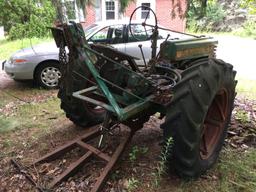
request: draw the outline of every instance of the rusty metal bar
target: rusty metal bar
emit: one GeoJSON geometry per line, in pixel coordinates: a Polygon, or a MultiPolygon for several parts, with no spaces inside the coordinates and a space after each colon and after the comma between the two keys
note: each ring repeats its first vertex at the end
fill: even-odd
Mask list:
{"type": "Polygon", "coordinates": [[[76,146],[74,142],[70,143],[69,143],[58,148],[50,153],[49,153],[42,157],[38,159],[34,162],[31,164],[35,164],[35,165],[40,163],[52,161],[58,158],[63,154],[75,148],[76,146]]]}
{"type": "Polygon", "coordinates": [[[111,160],[111,157],[110,157],[106,154],[96,148],[81,141],[77,141],[76,143],[81,147],[86,149],[90,151],[101,158],[108,162],[111,160]]]}
{"type": "Polygon", "coordinates": [[[52,161],[58,158],[65,153],[75,148],[76,146],[76,142],[80,140],[87,141],[85,140],[90,140],[90,139],[99,135],[100,134],[100,130],[97,128],[98,129],[94,129],[90,132],[81,137],[78,138],[58,148],[52,152],[45,155],[32,163],[33,164],[35,165],[39,163],[45,162],[52,161]]]}
{"type": "Polygon", "coordinates": [[[52,181],[49,186],[51,188],[55,186],[57,184],[63,181],[74,174],[74,173],[78,171],[89,158],[93,153],[90,151],[89,151],[80,158],[78,160],[74,162],[69,166],[67,170],[66,170],[59,176],[52,181]]]}
{"type": "Polygon", "coordinates": [[[11,163],[18,169],[20,173],[24,175],[30,182],[33,186],[34,185],[39,192],[45,192],[45,189],[37,184],[36,182],[32,177],[26,170],[25,167],[20,164],[17,160],[13,159],[11,159],[11,163]]]}
{"type": "MultiPolygon", "coordinates": [[[[134,132],[130,132],[129,135],[125,136],[120,143],[114,153],[111,157],[105,153],[94,147],[84,142],[97,137],[102,133],[99,129],[95,129],[90,132],[72,141],[50,153],[44,156],[32,164],[38,164],[46,161],[50,161],[55,159],[74,148],[79,147],[84,149],[87,151],[84,155],[74,162],[70,164],[68,168],[57,177],[50,183],[48,187],[51,188],[65,180],[76,173],[93,154],[108,162],[100,175],[97,179],[95,184],[91,191],[92,192],[100,192],[104,183],[106,180],[108,175],[120,156],[125,147],[132,136],[134,132]]],[[[11,161],[19,170],[40,192],[44,192],[45,189],[36,183],[36,182],[30,175],[23,166],[13,159],[11,161]]]]}
{"type": "Polygon", "coordinates": [[[113,167],[123,151],[125,147],[131,138],[133,134],[133,133],[130,132],[128,136],[121,142],[111,158],[111,159],[106,166],[103,171],[100,175],[91,191],[92,192],[100,192],[107,177],[113,167]]]}

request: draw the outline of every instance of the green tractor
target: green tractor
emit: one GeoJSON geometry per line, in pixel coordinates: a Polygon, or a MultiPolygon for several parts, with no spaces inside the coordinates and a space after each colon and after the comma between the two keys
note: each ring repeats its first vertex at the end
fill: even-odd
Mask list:
{"type": "MultiPolygon", "coordinates": [[[[235,77],[236,73],[233,69],[233,66],[215,58],[215,50],[217,41],[212,38],[192,35],[190,39],[166,39],[161,45],[159,53],[157,53],[158,27],[156,17],[152,9],[148,8],[155,17],[155,25],[149,25],[146,20],[141,25],[154,27],[150,37],[152,44],[152,59],[144,65],[137,64],[135,58],[104,45],[96,44],[92,45],[88,44],[81,25],[74,23],[63,23],[61,27],[52,29],[53,35],[60,50],[60,56],[62,75],[58,96],[61,101],[61,107],[65,112],[67,117],[77,125],[87,127],[101,123],[102,134],[110,131],[119,123],[129,126],[132,132],[136,132],[154,113],[161,113],[160,118],[164,118],[164,122],[161,126],[165,143],[170,137],[174,138],[169,160],[181,178],[195,178],[201,175],[213,165],[217,159],[227,133],[234,102],[236,84],[235,77]],[[68,57],[65,51],[66,45],[70,51],[68,57]]],[[[141,7],[137,7],[130,18],[130,27],[133,21],[133,14],[141,7]]],[[[102,144],[103,134],[99,143],[99,149],[102,144]]]]}

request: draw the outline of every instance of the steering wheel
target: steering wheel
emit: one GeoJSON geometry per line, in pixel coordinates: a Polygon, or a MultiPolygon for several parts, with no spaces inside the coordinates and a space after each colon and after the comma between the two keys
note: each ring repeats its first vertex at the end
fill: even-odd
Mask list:
{"type": "Polygon", "coordinates": [[[147,26],[153,27],[153,32],[152,30],[153,34],[156,29],[157,31],[157,20],[155,12],[149,7],[145,6],[140,6],[136,8],[132,13],[130,17],[129,24],[129,30],[131,34],[131,35],[135,40],[140,41],[142,40],[140,39],[139,39],[135,36],[133,31],[132,30],[131,26],[133,25],[132,21],[133,17],[137,10],[142,9],[149,10],[144,21],[144,22],[141,23],[141,24],[144,28],[146,35],[146,40],[148,40],[152,38],[152,36],[148,34],[146,27],[147,26]],[[154,25],[150,24],[147,24],[146,21],[148,20],[150,12],[152,12],[154,17],[154,25]]]}

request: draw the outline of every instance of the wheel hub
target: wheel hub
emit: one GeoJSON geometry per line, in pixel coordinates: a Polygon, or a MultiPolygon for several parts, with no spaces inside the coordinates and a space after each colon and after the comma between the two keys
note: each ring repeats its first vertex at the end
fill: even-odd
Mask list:
{"type": "Polygon", "coordinates": [[[41,79],[43,83],[49,87],[54,87],[58,85],[59,79],[61,77],[61,73],[60,70],[54,67],[48,67],[43,70],[42,69],[41,75],[41,79]]]}
{"type": "Polygon", "coordinates": [[[223,89],[221,89],[216,95],[209,109],[204,122],[201,134],[200,153],[201,160],[202,159],[208,159],[212,154],[216,148],[218,144],[226,125],[228,114],[229,105],[228,100],[228,95],[227,90],[223,89]]]}

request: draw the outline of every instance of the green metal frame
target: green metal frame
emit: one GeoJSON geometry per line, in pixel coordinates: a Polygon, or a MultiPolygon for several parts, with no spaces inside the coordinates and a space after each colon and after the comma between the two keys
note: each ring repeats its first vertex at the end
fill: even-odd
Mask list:
{"type": "MultiPolygon", "coordinates": [[[[154,112],[158,111],[165,114],[166,107],[153,101],[155,97],[153,91],[147,94],[142,94],[140,93],[152,87],[152,83],[142,75],[119,63],[90,48],[87,43],[81,25],[73,23],[74,24],[64,26],[65,33],[65,39],[69,41],[70,47],[73,52],[74,65],[86,66],[95,81],[94,86],[74,92],[71,95],[77,98],[101,107],[114,114],[119,121],[124,121],[135,116],[141,112],[152,109],[154,112]],[[109,69],[116,70],[119,74],[110,81],[100,75],[99,71],[95,68],[95,55],[105,59],[113,66],[109,69]],[[121,88],[122,85],[118,82],[122,77],[123,74],[129,77],[128,83],[133,86],[133,90],[121,88]],[[103,96],[107,102],[102,102],[88,95],[93,93],[94,94],[103,96]],[[118,89],[123,93],[121,95],[116,93],[111,90],[114,87],[118,89]]],[[[175,52],[180,49],[183,50],[186,46],[194,48],[201,45],[213,45],[217,42],[212,39],[208,38],[197,38],[193,39],[166,42],[167,46],[163,53],[164,55],[168,53],[167,57],[170,57],[170,54],[175,52]]],[[[89,81],[88,77],[78,73],[80,76],[89,81]]],[[[68,67],[72,69],[72,66],[68,67]]]]}
{"type": "MultiPolygon", "coordinates": [[[[147,85],[151,83],[143,76],[135,72],[121,64],[95,51],[90,48],[85,44],[81,47],[77,46],[77,56],[81,65],[86,65],[86,66],[95,80],[97,85],[98,86],[94,86],[84,89],[75,92],[71,95],[77,98],[93,104],[97,106],[100,106],[117,116],[118,121],[123,121],[128,119],[134,115],[139,113],[143,111],[152,105],[152,100],[154,97],[152,94],[143,98],[111,82],[101,76],[96,68],[95,69],[93,58],[92,60],[91,54],[95,54],[123,68],[130,76],[137,77],[143,80],[147,85]],[[120,106],[119,103],[125,103],[124,96],[119,96],[117,100],[118,96],[111,92],[108,86],[108,84],[117,88],[129,95],[135,98],[135,101],[127,104],[127,106],[123,107],[120,106]],[[105,103],[97,100],[88,96],[88,93],[103,94],[109,103],[105,103]]],[[[72,27],[72,25],[68,27],[72,27]]],[[[86,77],[83,78],[87,79],[86,77]]]]}

